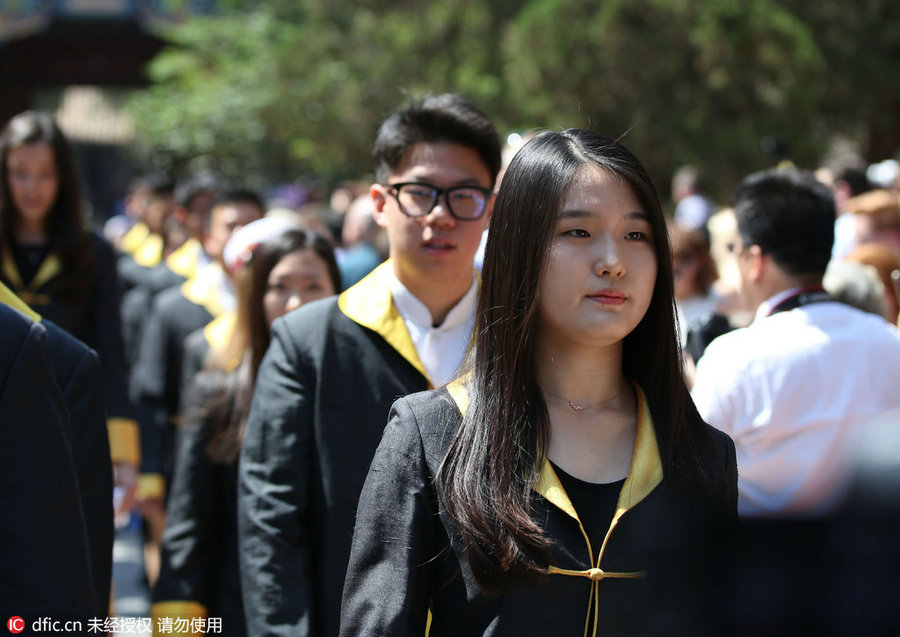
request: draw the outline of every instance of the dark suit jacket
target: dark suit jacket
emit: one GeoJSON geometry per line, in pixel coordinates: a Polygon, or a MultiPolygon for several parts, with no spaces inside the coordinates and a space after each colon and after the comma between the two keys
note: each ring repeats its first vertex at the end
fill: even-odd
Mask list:
{"type": "Polygon", "coordinates": [[[239,533],[243,595],[249,635],[336,635],[338,628],[342,584],[348,559],[357,502],[372,456],[381,438],[391,403],[398,397],[427,388],[429,384],[402,319],[392,305],[389,288],[383,277],[385,265],[336,299],[325,299],[304,306],[273,323],[271,344],[260,369],[240,461],[239,478],[239,533]]]}
{"type": "Polygon", "coordinates": [[[26,619],[52,614],[55,618],[94,616],[97,608],[90,572],[88,545],[76,476],[68,441],[66,409],[50,368],[44,327],[5,305],[0,304],[0,512],[0,563],[3,575],[0,579],[0,613],[5,618],[18,614],[26,619]]]}

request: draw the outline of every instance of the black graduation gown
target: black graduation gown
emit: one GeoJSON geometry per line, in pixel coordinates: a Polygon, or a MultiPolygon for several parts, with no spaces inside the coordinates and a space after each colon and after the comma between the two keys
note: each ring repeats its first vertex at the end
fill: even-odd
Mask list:
{"type": "MultiPolygon", "coordinates": [[[[62,393],[69,417],[72,454],[86,526],[95,596],[98,602],[97,616],[105,616],[108,610],[112,571],[112,553],[114,534],[114,518],[112,504],[112,470],[106,420],[106,414],[99,363],[96,354],[86,346],[50,321],[41,321],[46,330],[51,369],[55,380],[62,393]]],[[[33,320],[40,322],[42,318],[30,309],[7,288],[0,283],[0,302],[28,315],[33,320]]]]}
{"type": "Polygon", "coordinates": [[[198,240],[190,239],[159,262],[152,260],[136,259],[133,254],[123,254],[118,257],[117,267],[123,291],[127,293],[138,286],[157,292],[179,285],[195,275],[199,264],[202,260],[201,255],[202,249],[198,240]]]}
{"type": "Polygon", "coordinates": [[[200,245],[197,240],[191,239],[155,266],[145,267],[138,265],[130,255],[119,256],[118,268],[124,291],[122,299],[122,328],[126,357],[130,369],[135,365],[140,345],[140,338],[146,319],[150,314],[156,297],[165,290],[181,285],[194,276],[202,259],[200,245]]]}
{"type": "MultiPolygon", "coordinates": [[[[183,344],[181,383],[180,395],[186,400],[189,395],[198,376],[202,371],[215,367],[232,371],[240,364],[240,360],[227,361],[218,359],[212,360],[214,353],[223,351],[232,337],[236,322],[236,312],[230,311],[222,314],[211,321],[201,329],[195,331],[188,335],[183,344]]],[[[187,410],[187,405],[183,404],[181,409],[184,414],[187,410]]]]}
{"type": "Polygon", "coordinates": [[[183,349],[182,395],[184,399],[181,409],[187,424],[177,429],[175,467],[167,501],[167,520],[162,542],[160,575],[153,592],[152,617],[221,618],[223,635],[244,636],[246,632],[240,586],[237,539],[237,459],[230,462],[215,461],[208,456],[208,448],[217,427],[212,415],[200,415],[208,397],[225,384],[227,375],[235,370],[237,361],[225,371],[217,368],[204,373],[204,383],[197,385],[198,376],[205,369],[211,352],[220,350],[230,338],[235,324],[235,312],[226,312],[186,338],[183,349]]]}
{"type": "Polygon", "coordinates": [[[714,569],[705,553],[737,525],[737,477],[734,445],[727,436],[709,427],[717,452],[706,465],[714,483],[721,484],[721,492],[672,486],[664,481],[652,416],[641,391],[637,389],[639,418],[633,461],[603,545],[592,547],[575,510],[550,463],[545,459],[536,485],[533,518],[553,542],[546,575],[542,580],[513,583],[503,595],[485,597],[467,565],[455,527],[438,500],[433,479],[459,426],[466,403],[465,391],[459,381],[441,389],[409,396],[395,402],[384,437],[373,460],[360,499],[344,593],[340,634],[347,637],[362,635],[421,636],[431,613],[430,636],[484,635],[499,636],[541,635],[704,634],[707,584],[714,569]]]}
{"type": "Polygon", "coordinates": [[[55,379],[61,390],[68,410],[71,425],[73,458],[80,491],[89,544],[93,580],[97,604],[96,616],[103,617],[108,614],[112,573],[112,556],[114,536],[113,475],[105,416],[105,408],[99,362],[95,353],[79,341],[47,320],[42,323],[47,330],[50,357],[55,379]]]}
{"type": "Polygon", "coordinates": [[[117,262],[116,266],[122,289],[123,297],[137,287],[142,287],[147,277],[152,270],[152,267],[143,266],[139,265],[131,254],[123,254],[118,256],[117,262]]]}
{"type": "MultiPolygon", "coordinates": [[[[239,575],[236,510],[237,490],[237,460],[226,463],[213,461],[206,452],[215,430],[215,423],[208,419],[189,422],[179,431],[175,472],[167,503],[167,521],[163,536],[160,574],[153,592],[152,617],[216,617],[222,619],[222,634],[234,636],[246,635],[239,575]]],[[[186,409],[190,412],[195,405],[187,404],[186,409]]]]}
{"type": "Polygon", "coordinates": [[[67,434],[68,427],[66,409],[50,368],[44,327],[5,305],[0,303],[0,511],[0,563],[3,575],[0,579],[0,614],[4,621],[13,615],[20,616],[28,623],[40,616],[52,616],[57,619],[92,617],[97,609],[90,573],[88,545],[76,476],[67,434]]]}
{"type": "Polygon", "coordinates": [[[150,314],[156,294],[146,287],[139,286],[131,289],[124,293],[120,309],[122,325],[123,344],[126,363],[130,373],[134,371],[137,362],[140,344],[140,338],[147,318],[150,314]]]}
{"type": "Polygon", "coordinates": [[[116,272],[114,251],[108,242],[93,231],[89,236],[93,261],[90,272],[91,282],[88,299],[78,303],[63,303],[52,295],[52,286],[62,267],[56,255],[49,253],[32,281],[23,282],[9,250],[4,250],[2,266],[3,280],[20,298],[45,319],[51,321],[95,351],[99,358],[106,402],[108,430],[113,461],[138,464],[140,453],[137,424],[133,407],[128,399],[127,372],[121,328],[119,282],[116,272]]]}
{"type": "Polygon", "coordinates": [[[259,372],[240,461],[238,506],[242,585],[249,635],[335,635],[338,631],[341,590],[349,553],[357,501],[372,457],[382,435],[390,405],[397,397],[428,388],[429,382],[401,317],[393,306],[386,277],[392,264],[387,263],[338,297],[309,303],[273,323],[272,341],[259,372]]]}
{"type": "Polygon", "coordinates": [[[165,482],[171,478],[176,429],[174,419],[180,411],[182,382],[182,367],[183,345],[187,336],[224,312],[217,290],[199,275],[179,287],[169,288],[157,296],[142,332],[139,354],[131,376],[131,394],[136,406],[141,429],[142,463],[141,471],[143,483],[142,492],[145,496],[162,496],[165,482]]]}

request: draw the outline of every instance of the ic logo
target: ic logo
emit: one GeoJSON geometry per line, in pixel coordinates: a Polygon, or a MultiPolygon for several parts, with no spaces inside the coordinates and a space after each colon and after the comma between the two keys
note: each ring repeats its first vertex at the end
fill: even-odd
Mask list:
{"type": "Polygon", "coordinates": [[[10,633],[16,634],[21,633],[25,627],[25,623],[22,617],[18,616],[13,616],[8,619],[7,626],[10,633]]]}

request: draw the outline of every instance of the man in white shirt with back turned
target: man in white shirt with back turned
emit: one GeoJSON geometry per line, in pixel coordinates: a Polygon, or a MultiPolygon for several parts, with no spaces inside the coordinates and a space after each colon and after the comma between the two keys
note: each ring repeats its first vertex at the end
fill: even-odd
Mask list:
{"type": "Polygon", "coordinates": [[[739,483],[739,513],[746,517],[802,517],[828,514],[838,506],[848,482],[851,452],[869,421],[900,404],[900,334],[883,319],[831,300],[820,284],[833,246],[834,201],[827,189],[806,172],[790,169],[765,171],[748,176],[736,190],[734,209],[739,233],[735,246],[743,295],[758,310],[751,325],[723,335],[710,344],[698,366],[692,394],[703,419],[732,436],[737,448],[739,483]]]}

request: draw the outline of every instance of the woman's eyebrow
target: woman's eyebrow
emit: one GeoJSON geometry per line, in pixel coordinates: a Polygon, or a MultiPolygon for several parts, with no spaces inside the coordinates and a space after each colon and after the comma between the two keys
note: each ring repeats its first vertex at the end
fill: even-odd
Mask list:
{"type": "MultiPolygon", "coordinates": [[[[558,216],[559,219],[574,218],[583,218],[592,216],[596,213],[579,209],[568,209],[560,212],[558,216]]],[[[649,216],[645,211],[632,211],[622,216],[623,219],[632,220],[650,221],[649,216]]]]}
{"type": "Polygon", "coordinates": [[[592,213],[584,210],[576,209],[570,209],[566,210],[562,210],[558,216],[559,219],[576,218],[583,218],[587,217],[592,216],[592,213]]]}

